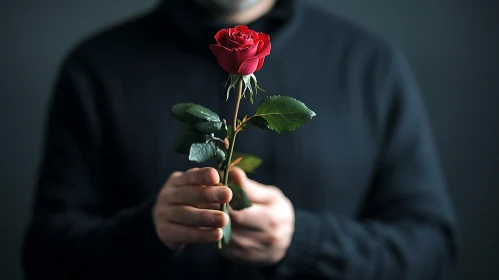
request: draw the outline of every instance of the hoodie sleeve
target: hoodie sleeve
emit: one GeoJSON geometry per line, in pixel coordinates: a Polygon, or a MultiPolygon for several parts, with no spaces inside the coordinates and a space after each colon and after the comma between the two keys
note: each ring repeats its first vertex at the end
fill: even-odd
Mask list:
{"type": "Polygon", "coordinates": [[[174,254],[162,244],[156,234],[152,218],[153,199],[129,209],[110,215],[111,211],[105,201],[105,170],[103,136],[104,126],[102,120],[105,90],[100,84],[98,76],[80,56],[73,54],[64,63],[56,83],[48,114],[44,148],[36,190],[31,222],[26,235],[23,248],[23,263],[26,279],[112,279],[127,278],[146,279],[149,274],[154,274],[174,254]]]}

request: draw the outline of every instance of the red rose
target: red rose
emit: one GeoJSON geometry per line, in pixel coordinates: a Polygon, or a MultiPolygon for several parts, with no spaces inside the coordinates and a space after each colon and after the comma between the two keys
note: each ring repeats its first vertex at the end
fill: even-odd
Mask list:
{"type": "Polygon", "coordinates": [[[262,33],[258,33],[248,28],[247,26],[241,25],[234,28],[224,29],[220,30],[215,36],[217,43],[209,46],[211,51],[216,57],[218,62],[224,70],[230,74],[243,76],[245,75],[249,75],[261,69],[263,65],[265,57],[270,54],[271,46],[269,35],[262,33]]]}

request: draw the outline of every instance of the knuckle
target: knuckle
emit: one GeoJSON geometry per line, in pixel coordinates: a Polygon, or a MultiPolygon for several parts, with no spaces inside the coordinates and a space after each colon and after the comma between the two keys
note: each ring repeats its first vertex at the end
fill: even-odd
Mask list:
{"type": "Polygon", "coordinates": [[[166,213],[167,217],[167,220],[175,222],[181,224],[186,224],[189,222],[189,218],[185,211],[184,211],[182,207],[173,207],[166,213]]]}
{"type": "Polygon", "coordinates": [[[199,222],[200,226],[211,226],[213,223],[213,219],[214,221],[212,214],[206,211],[204,211],[200,213],[199,218],[199,222]]]}
{"type": "Polygon", "coordinates": [[[209,211],[203,211],[200,216],[200,224],[204,226],[208,226],[215,227],[219,226],[219,223],[221,222],[217,222],[218,217],[216,216],[218,215],[209,211]]]}
{"type": "Polygon", "coordinates": [[[217,172],[215,171],[217,170],[212,167],[204,167],[200,169],[201,171],[206,172],[217,172]]]}
{"type": "Polygon", "coordinates": [[[207,167],[205,168],[204,168],[202,173],[203,175],[202,180],[208,184],[220,184],[220,177],[218,172],[215,168],[211,167],[207,167]]]}
{"type": "Polygon", "coordinates": [[[163,186],[163,188],[165,188],[173,184],[174,181],[178,178],[182,176],[183,176],[184,173],[179,171],[176,171],[171,173],[166,181],[163,186]]]}
{"type": "Polygon", "coordinates": [[[282,190],[279,188],[275,186],[271,185],[269,189],[274,193],[274,195],[278,196],[282,196],[283,194],[282,190]]]}
{"type": "Polygon", "coordinates": [[[187,184],[195,184],[199,175],[198,176],[200,168],[192,168],[187,171],[185,175],[186,176],[186,180],[187,184]]]}
{"type": "Polygon", "coordinates": [[[179,177],[183,175],[183,172],[179,171],[174,171],[176,172],[172,172],[170,175],[168,180],[171,180],[175,178],[179,177]]]}
{"type": "Polygon", "coordinates": [[[191,226],[195,226],[197,225],[196,220],[191,213],[190,213],[186,211],[178,211],[175,218],[171,218],[173,219],[179,223],[184,225],[191,226]]]}
{"type": "Polygon", "coordinates": [[[175,194],[174,190],[173,189],[168,187],[169,186],[165,186],[160,192],[158,199],[161,204],[168,204],[171,200],[171,199],[175,194]]]}
{"type": "Polygon", "coordinates": [[[280,239],[279,235],[274,232],[273,232],[269,234],[266,239],[266,243],[269,247],[272,246],[273,246],[278,243],[280,239]]]}
{"type": "Polygon", "coordinates": [[[274,216],[270,216],[269,219],[268,224],[271,229],[274,230],[278,228],[280,224],[280,220],[276,217],[274,216]]]}
{"type": "Polygon", "coordinates": [[[183,188],[179,188],[174,191],[172,191],[171,196],[175,198],[175,201],[177,201],[180,203],[184,203],[188,202],[190,194],[190,190],[188,188],[184,187],[183,188]]]}
{"type": "Polygon", "coordinates": [[[217,190],[213,188],[203,188],[202,191],[201,195],[201,199],[205,202],[212,203],[217,202],[216,196],[215,193],[217,190]]]}

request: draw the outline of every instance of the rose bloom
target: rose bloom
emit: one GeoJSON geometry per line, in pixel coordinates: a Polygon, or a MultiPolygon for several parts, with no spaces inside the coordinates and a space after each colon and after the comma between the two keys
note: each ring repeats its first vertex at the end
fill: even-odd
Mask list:
{"type": "Polygon", "coordinates": [[[215,36],[217,44],[209,45],[210,49],[223,69],[230,74],[243,76],[251,74],[261,69],[263,65],[265,57],[270,54],[271,47],[270,36],[261,32],[259,33],[249,29],[247,26],[242,25],[232,28],[219,30],[215,36]]]}

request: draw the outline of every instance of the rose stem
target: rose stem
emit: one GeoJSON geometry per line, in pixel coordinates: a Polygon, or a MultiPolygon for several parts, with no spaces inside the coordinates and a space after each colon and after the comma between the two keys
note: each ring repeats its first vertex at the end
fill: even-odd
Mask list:
{"type": "MultiPolygon", "coordinates": [[[[223,179],[223,184],[228,187],[229,175],[229,169],[233,154],[234,150],[235,142],[238,130],[237,129],[237,124],[238,114],[240,103],[242,97],[243,81],[242,77],[240,77],[237,86],[237,95],[236,99],[233,119],[232,132],[232,136],[229,143],[229,152],[224,166],[223,179]]],[[[227,203],[223,203],[225,204],[221,204],[220,210],[227,213],[227,207],[228,207],[227,203]]],[[[218,248],[221,249],[222,247],[222,240],[218,240],[218,248]]]]}

